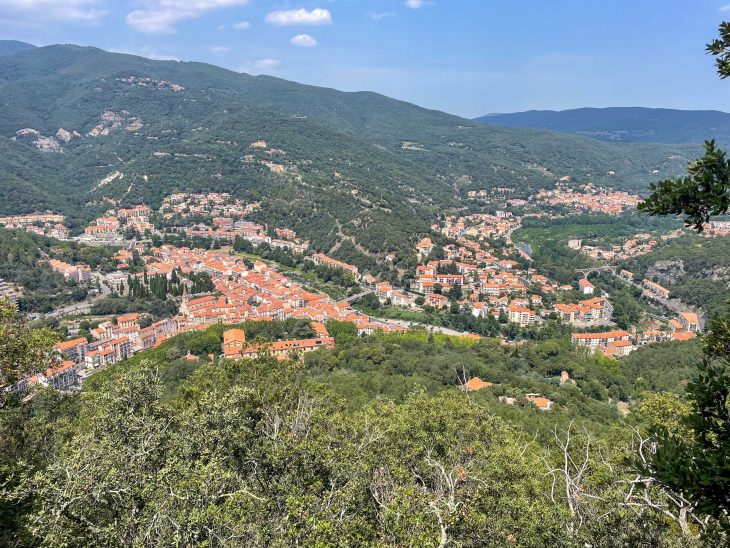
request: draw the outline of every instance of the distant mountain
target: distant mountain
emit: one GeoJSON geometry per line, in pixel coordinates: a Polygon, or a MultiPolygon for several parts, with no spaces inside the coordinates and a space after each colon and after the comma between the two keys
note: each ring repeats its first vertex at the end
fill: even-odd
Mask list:
{"type": "Polygon", "coordinates": [[[14,55],[16,53],[30,49],[36,48],[36,46],[28,43],[12,40],[0,40],[0,56],[14,55]]]}
{"type": "Polygon", "coordinates": [[[579,135],[603,141],[682,144],[702,142],[706,139],[713,138],[723,145],[730,145],[730,114],[713,110],[696,111],[634,107],[613,107],[609,108],[583,108],[563,111],[537,110],[516,113],[487,115],[474,120],[480,123],[516,127],[541,129],[579,135]]]}
{"type": "Polygon", "coordinates": [[[264,76],[251,76],[200,63],[153,60],[78,46],[46,46],[0,58],[0,214],[47,208],[65,213],[78,224],[105,210],[110,201],[126,205],[143,202],[156,206],[173,191],[228,191],[242,198],[262,201],[259,219],[294,229],[312,242],[315,248],[366,268],[383,262],[384,255],[395,252],[397,262],[414,260],[413,245],[420,235],[427,234],[437,214],[462,205],[467,190],[512,186],[520,196],[553,184],[562,176],[638,191],[656,179],[681,173],[698,147],[614,144],[536,130],[490,126],[368,92],[345,93],[264,76]]]}

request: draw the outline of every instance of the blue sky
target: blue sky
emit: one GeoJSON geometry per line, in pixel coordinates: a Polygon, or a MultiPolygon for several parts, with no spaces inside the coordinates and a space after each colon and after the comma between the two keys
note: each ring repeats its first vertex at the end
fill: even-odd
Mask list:
{"type": "Polygon", "coordinates": [[[711,57],[704,53],[704,44],[713,38],[721,20],[730,20],[730,0],[321,0],[317,2],[280,0],[0,0],[0,37],[39,44],[74,43],[157,58],[204,61],[238,71],[270,74],[291,80],[345,90],[371,90],[428,107],[470,117],[493,112],[611,106],[643,106],[730,111],[730,81],[721,82],[715,75],[711,57]]]}

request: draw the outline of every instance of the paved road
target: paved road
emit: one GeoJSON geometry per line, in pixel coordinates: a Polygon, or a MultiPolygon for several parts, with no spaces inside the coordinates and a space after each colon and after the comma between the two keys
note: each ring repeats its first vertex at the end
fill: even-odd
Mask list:
{"type": "Polygon", "coordinates": [[[107,296],[111,293],[111,289],[105,284],[106,279],[104,275],[93,271],[91,275],[94,282],[98,281],[101,291],[97,294],[81,302],[70,304],[60,308],[59,307],[45,316],[60,318],[70,316],[85,314],[89,314],[95,301],[107,296]]]}
{"type": "Polygon", "coordinates": [[[344,299],[344,302],[353,302],[358,299],[374,292],[374,290],[372,289],[366,289],[366,290],[358,294],[351,296],[346,299],[344,299]]]}

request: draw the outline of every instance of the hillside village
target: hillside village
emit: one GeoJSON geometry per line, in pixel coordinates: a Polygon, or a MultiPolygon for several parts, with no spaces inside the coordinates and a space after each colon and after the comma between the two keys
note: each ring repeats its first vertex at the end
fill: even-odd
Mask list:
{"type": "MultiPolygon", "coordinates": [[[[270,227],[245,219],[261,207],[259,202],[246,203],[226,193],[211,192],[202,194],[176,193],[165,197],[157,212],[142,203],[130,208],[111,207],[72,239],[83,245],[119,247],[111,273],[93,273],[87,264],[71,264],[55,259],[43,260],[54,270],[75,283],[88,284],[97,279],[115,293],[124,295],[164,280],[165,287],[174,279],[182,288],[178,314],[141,326],[139,314],[124,314],[99,324],[92,332],[92,340],[74,338],[57,346],[67,361],[39,381],[66,388],[100,368],[125,359],[139,351],[156,347],[174,335],[220,323],[233,325],[248,321],[267,321],[291,318],[311,321],[318,327],[331,320],[354,323],[360,336],[378,331],[405,330],[409,325],[363,313],[351,304],[356,299],[336,300],[326,294],[305,289],[271,263],[249,260],[231,251],[234,243],[243,239],[256,248],[263,245],[302,257],[315,265],[347,273],[362,288],[359,296],[373,294],[382,305],[411,310],[449,310],[528,329],[554,320],[574,328],[571,343],[611,357],[623,357],[640,346],[667,340],[687,340],[697,335],[702,323],[694,312],[682,309],[668,323],[655,322],[626,331],[615,329],[611,296],[598,293],[586,275],[575,285],[558,284],[535,269],[528,251],[512,242],[511,234],[521,226],[521,218],[508,209],[450,217],[430,228],[447,242],[436,246],[430,236],[423,236],[414,249],[419,262],[408,286],[400,287],[344,262],[311,250],[308,242],[286,227],[270,227]],[[201,295],[189,295],[190,282],[184,276],[202,273],[211,277],[213,292],[201,295]],[[160,239],[179,236],[187,242],[214,242],[215,250],[152,244],[152,238],[160,239]]],[[[589,186],[573,190],[559,183],[554,191],[542,191],[534,197],[535,202],[616,215],[635,206],[639,197],[589,186]]],[[[614,262],[650,252],[658,241],[679,237],[681,230],[662,234],[638,234],[620,245],[592,246],[575,239],[568,242],[568,246],[601,261],[614,262]]],[[[61,214],[40,213],[0,218],[0,225],[65,240],[71,239],[61,214]]],[[[614,274],[642,289],[646,297],[667,303],[671,292],[652,280],[634,280],[634,274],[624,269],[614,274]]],[[[309,342],[288,342],[278,354],[315,349],[309,342]]],[[[708,237],[722,236],[729,230],[725,221],[708,223],[708,237]]],[[[4,294],[17,300],[17,289],[3,285],[4,294]]],[[[243,356],[255,351],[238,345],[235,351],[243,356]]],[[[545,212],[522,213],[526,218],[544,216],[545,212]]],[[[333,343],[321,334],[328,348],[333,343]]],[[[251,146],[266,148],[264,141],[251,146]]]]}

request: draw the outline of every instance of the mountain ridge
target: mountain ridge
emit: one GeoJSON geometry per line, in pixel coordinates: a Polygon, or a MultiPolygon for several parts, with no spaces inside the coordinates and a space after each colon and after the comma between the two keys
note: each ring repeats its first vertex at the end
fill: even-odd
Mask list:
{"type": "Polygon", "coordinates": [[[38,47],[32,44],[15,40],[0,40],[0,56],[4,56],[13,55],[22,51],[38,47]]]}
{"type": "Polygon", "coordinates": [[[730,113],[717,110],[690,110],[638,107],[610,107],[600,108],[587,107],[560,111],[550,110],[531,110],[522,112],[490,114],[473,119],[477,123],[548,130],[578,135],[603,141],[634,143],[646,143],[683,144],[700,143],[707,139],[713,138],[723,145],[730,145],[730,113]]]}
{"type": "Polygon", "coordinates": [[[414,239],[428,233],[438,214],[463,205],[468,190],[510,186],[522,195],[553,185],[561,176],[634,190],[644,189],[651,180],[681,173],[697,147],[615,144],[538,130],[487,126],[370,92],[350,93],[304,85],[269,76],[252,76],[197,62],[158,61],[71,44],[40,47],[0,59],[0,151],[0,214],[26,212],[40,207],[65,212],[76,227],[101,212],[109,201],[121,204],[147,203],[155,207],[170,192],[217,189],[262,202],[261,217],[296,230],[311,241],[315,249],[326,252],[337,249],[338,257],[362,266],[372,265],[373,257],[394,253],[397,261],[412,261],[414,239]],[[266,150],[251,147],[259,139],[267,142],[266,150]],[[356,245],[336,245],[349,237],[356,245]],[[107,182],[114,172],[122,174],[107,182]]]}

